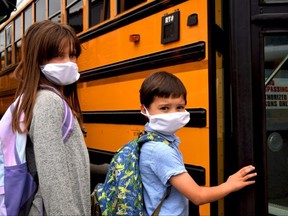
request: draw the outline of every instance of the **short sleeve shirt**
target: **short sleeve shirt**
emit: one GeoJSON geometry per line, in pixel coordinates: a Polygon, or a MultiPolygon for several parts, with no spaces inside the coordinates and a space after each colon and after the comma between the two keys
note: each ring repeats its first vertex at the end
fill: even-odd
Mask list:
{"type": "MultiPolygon", "coordinates": [[[[162,199],[163,198],[168,186],[170,185],[169,180],[171,177],[182,173],[187,172],[183,162],[183,157],[181,153],[178,148],[180,141],[178,137],[174,133],[173,135],[169,135],[159,134],[170,142],[169,145],[159,142],[150,141],[146,143],[141,147],[140,160],[140,172],[144,188],[144,199],[146,211],[146,215],[151,215],[159,204],[162,199]]],[[[164,202],[161,208],[160,215],[179,215],[183,216],[188,215],[188,205],[189,207],[188,199],[173,187],[168,197],[164,202]]],[[[154,132],[149,126],[149,122],[145,126],[145,130],[149,132],[154,132]]]]}

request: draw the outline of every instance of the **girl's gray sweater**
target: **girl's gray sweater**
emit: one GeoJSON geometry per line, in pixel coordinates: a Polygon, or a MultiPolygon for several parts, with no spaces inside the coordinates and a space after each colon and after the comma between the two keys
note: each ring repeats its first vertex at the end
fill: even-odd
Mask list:
{"type": "Polygon", "coordinates": [[[67,142],[63,143],[62,138],[62,124],[64,116],[64,107],[62,99],[53,92],[46,90],[39,90],[33,112],[33,116],[30,128],[30,135],[34,148],[35,158],[39,181],[39,188],[35,198],[29,215],[40,215],[44,205],[44,215],[61,216],[91,215],[90,194],[90,177],[89,158],[87,148],[80,127],[75,117],[73,130],[67,142]]]}

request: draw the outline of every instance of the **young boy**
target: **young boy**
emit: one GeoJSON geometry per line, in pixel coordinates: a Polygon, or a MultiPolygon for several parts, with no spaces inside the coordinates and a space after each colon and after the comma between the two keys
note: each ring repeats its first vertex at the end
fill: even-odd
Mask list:
{"type": "Polygon", "coordinates": [[[182,155],[178,148],[180,140],[174,133],[188,123],[190,119],[190,114],[184,109],[187,103],[186,98],[186,90],[182,82],[175,75],[165,72],[156,72],[146,78],[142,84],[140,91],[141,113],[147,117],[149,121],[145,126],[145,130],[149,132],[156,132],[170,142],[170,146],[164,143],[151,141],[146,143],[141,147],[140,160],[140,171],[144,189],[144,201],[147,215],[152,215],[158,205],[164,196],[168,186],[172,185],[170,194],[163,204],[159,215],[188,215],[188,200],[192,201],[195,205],[199,205],[215,201],[227,195],[244,187],[256,183],[251,178],[257,176],[252,165],[244,167],[234,174],[230,176],[226,182],[220,185],[212,187],[200,187],[187,172],[184,165],[182,155]]]}

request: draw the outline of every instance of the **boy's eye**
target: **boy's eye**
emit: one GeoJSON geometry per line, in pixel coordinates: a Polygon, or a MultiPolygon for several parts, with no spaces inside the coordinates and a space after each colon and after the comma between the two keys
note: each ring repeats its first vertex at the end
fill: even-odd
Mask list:
{"type": "Polygon", "coordinates": [[[167,107],[160,107],[160,110],[166,111],[170,108],[167,107]]]}
{"type": "Polygon", "coordinates": [[[185,109],[185,106],[178,106],[177,108],[178,110],[182,110],[185,109]]]}

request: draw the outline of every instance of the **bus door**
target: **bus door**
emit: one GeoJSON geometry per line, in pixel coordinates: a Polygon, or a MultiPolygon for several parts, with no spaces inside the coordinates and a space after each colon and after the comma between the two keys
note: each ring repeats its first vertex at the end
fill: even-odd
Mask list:
{"type": "Polygon", "coordinates": [[[264,36],[264,53],[265,88],[266,110],[266,120],[267,142],[267,154],[268,196],[268,211],[269,215],[288,215],[288,33],[284,34],[276,34],[264,36]]]}

